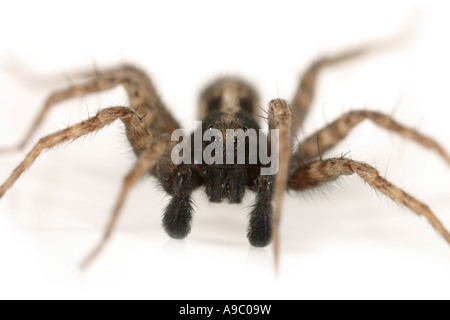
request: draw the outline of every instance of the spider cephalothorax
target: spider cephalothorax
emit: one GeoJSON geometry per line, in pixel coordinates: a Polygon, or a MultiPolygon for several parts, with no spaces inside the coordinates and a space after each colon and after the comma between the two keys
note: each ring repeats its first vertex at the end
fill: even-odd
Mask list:
{"type": "Polygon", "coordinates": [[[429,208],[379,175],[378,171],[368,164],[343,157],[325,159],[323,155],[337,144],[359,123],[366,119],[385,129],[392,131],[437,152],[450,164],[450,157],[438,143],[410,128],[405,127],[386,115],[375,111],[359,110],[348,112],[304,140],[292,151],[292,138],[301,127],[312,102],[318,74],[324,67],[363,55],[371,48],[365,47],[332,56],[319,59],[307,69],[290,104],[282,99],[275,99],[269,102],[267,114],[267,135],[259,130],[257,113],[259,106],[258,97],[254,89],[244,81],[233,77],[220,78],[205,89],[201,95],[199,113],[202,122],[192,133],[184,137],[188,143],[181,148],[177,144],[180,126],[161,100],[148,76],[138,68],[127,65],[93,74],[84,82],[51,94],[46,101],[40,113],[18,147],[24,147],[49,111],[55,104],[71,98],[105,90],[122,85],[127,92],[131,107],[119,106],[100,110],[96,116],[43,138],[38,142],[0,188],[0,198],[44,150],[96,131],[119,119],[125,124],[127,137],[137,157],[136,163],[125,178],[111,217],[101,241],[81,264],[84,268],[98,254],[112,233],[124,201],[132,186],[146,173],[155,176],[162,187],[171,197],[163,215],[163,227],[172,238],[185,238],[190,231],[193,214],[192,193],[195,189],[203,187],[210,202],[221,202],[240,203],[247,190],[257,194],[249,216],[248,237],[253,246],[266,246],[273,238],[276,258],[278,257],[278,229],[283,195],[286,190],[301,191],[318,187],[346,175],[356,174],[372,187],[424,218],[450,243],[450,234],[429,208]],[[258,156],[270,154],[271,158],[254,158],[255,152],[258,156]],[[181,149],[183,154],[182,161],[176,157],[181,149]],[[229,131],[238,132],[234,135],[228,135],[229,131]],[[244,141],[244,149],[239,149],[244,141]]]}
{"type": "MultiPolygon", "coordinates": [[[[180,164],[173,179],[168,179],[161,171],[158,176],[160,181],[172,198],[164,213],[163,225],[168,234],[175,238],[184,238],[189,232],[192,219],[193,208],[191,198],[192,191],[203,185],[207,196],[211,202],[221,202],[226,200],[230,203],[241,203],[245,193],[246,189],[266,193],[265,197],[271,200],[266,203],[256,202],[253,216],[263,216],[262,219],[253,219],[250,224],[248,236],[251,243],[258,246],[266,245],[270,240],[270,219],[272,210],[271,201],[272,185],[259,178],[262,164],[256,156],[253,162],[250,155],[258,154],[260,134],[267,138],[261,131],[256,116],[258,102],[255,92],[248,84],[237,78],[221,78],[205,89],[200,102],[203,118],[200,125],[190,137],[191,145],[189,163],[180,164]],[[196,145],[196,139],[202,139],[201,144],[196,145]],[[210,156],[210,160],[203,158],[205,153],[210,156]],[[200,153],[201,157],[196,160],[196,152],[200,153]],[[255,149],[253,154],[250,151],[251,147],[255,149]],[[238,159],[241,153],[243,159],[238,159]],[[259,184],[265,182],[264,187],[259,184]]],[[[169,162],[165,157],[169,157],[169,149],[162,157],[160,161],[169,162]]],[[[173,176],[169,170],[167,176],[173,176]]]]}

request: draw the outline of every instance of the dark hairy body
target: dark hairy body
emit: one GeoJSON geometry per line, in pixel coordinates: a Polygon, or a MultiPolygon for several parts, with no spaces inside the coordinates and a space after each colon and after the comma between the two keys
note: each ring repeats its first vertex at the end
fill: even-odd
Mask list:
{"type": "MultiPolygon", "coordinates": [[[[171,197],[163,215],[163,226],[168,235],[178,239],[185,238],[190,232],[194,212],[192,194],[194,190],[203,187],[209,200],[215,202],[241,203],[246,191],[255,192],[256,196],[249,217],[247,237],[253,246],[267,246],[273,239],[276,262],[278,257],[279,239],[278,229],[283,196],[286,190],[301,191],[319,187],[346,175],[356,174],[372,187],[427,220],[446,241],[450,243],[450,234],[427,206],[379,175],[378,171],[368,164],[343,157],[323,159],[322,154],[334,147],[358,124],[367,119],[381,127],[399,134],[437,152],[450,165],[450,157],[439,144],[432,139],[395,121],[389,116],[375,111],[357,110],[345,114],[305,139],[293,150],[293,138],[302,125],[313,100],[318,74],[325,67],[358,57],[371,50],[369,46],[328,57],[324,57],[311,64],[301,78],[298,88],[291,102],[281,99],[271,100],[267,112],[268,128],[279,130],[279,169],[276,175],[259,175],[262,163],[227,165],[201,163],[175,164],[171,158],[171,151],[175,144],[169,137],[180,125],[159,97],[150,79],[141,69],[127,65],[89,75],[86,81],[53,93],[49,96],[35,121],[17,148],[24,148],[51,108],[64,100],[106,90],[120,85],[124,87],[128,95],[131,107],[119,106],[102,109],[93,117],[43,138],[31,150],[0,188],[0,198],[44,150],[96,131],[120,119],[125,126],[127,137],[137,157],[136,163],[126,176],[108,224],[101,240],[79,266],[86,267],[102,249],[111,235],[124,202],[133,185],[144,175],[150,174],[157,178],[160,185],[171,197]]],[[[200,105],[201,133],[213,128],[223,132],[229,129],[260,129],[258,121],[259,101],[256,91],[246,82],[238,78],[227,77],[219,79],[208,86],[201,94],[200,105]]],[[[265,139],[271,140],[270,133],[265,139]]]]}

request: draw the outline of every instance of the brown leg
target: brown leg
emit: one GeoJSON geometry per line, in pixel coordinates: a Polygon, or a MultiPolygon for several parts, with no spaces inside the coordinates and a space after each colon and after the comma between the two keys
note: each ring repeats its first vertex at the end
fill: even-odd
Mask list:
{"type": "Polygon", "coordinates": [[[279,227],[281,212],[281,207],[287,180],[291,154],[291,111],[287,101],[280,99],[275,99],[270,102],[268,115],[269,117],[269,129],[277,129],[279,133],[279,139],[278,144],[279,148],[279,152],[278,156],[279,160],[279,167],[275,179],[274,197],[275,201],[274,211],[272,221],[272,233],[274,249],[275,264],[276,268],[278,267],[279,255],[279,227]]]}
{"type": "Polygon", "coordinates": [[[294,168],[318,158],[319,156],[333,147],[347,136],[351,129],[367,118],[379,126],[399,134],[404,137],[415,141],[423,146],[434,150],[438,153],[450,164],[450,157],[440,145],[432,139],[419,133],[413,129],[404,126],[398,123],[388,116],[378,112],[360,110],[358,111],[352,111],[340,117],[328,125],[324,128],[319,130],[306,139],[299,145],[298,150],[294,153],[292,163],[294,168]]]}
{"type": "Polygon", "coordinates": [[[314,188],[333,181],[344,175],[350,175],[354,173],[358,175],[373,188],[383,193],[396,202],[408,208],[420,216],[424,216],[437,232],[442,235],[447,242],[450,243],[450,234],[439,220],[427,206],[380,176],[377,170],[366,163],[354,161],[350,159],[342,158],[334,158],[323,161],[319,160],[315,161],[297,168],[291,175],[288,182],[288,188],[295,190],[304,190],[314,188]]]}
{"type": "Polygon", "coordinates": [[[147,149],[140,156],[132,169],[125,178],[122,184],[122,187],[107,226],[101,239],[89,254],[80,264],[80,269],[86,269],[89,265],[102,250],[110,237],[117,222],[123,204],[130,190],[140,178],[148,172],[155,164],[169,144],[170,135],[164,135],[151,141],[147,149]]]}
{"type": "Polygon", "coordinates": [[[61,102],[69,99],[107,90],[115,87],[119,85],[123,85],[127,91],[130,103],[140,116],[145,118],[146,125],[152,128],[152,133],[156,136],[166,133],[170,133],[179,127],[177,122],[168,111],[159,98],[150,80],[144,72],[134,67],[125,65],[121,67],[103,72],[99,72],[89,75],[95,78],[82,83],[52,93],[46,100],[37,117],[23,138],[16,147],[0,149],[0,152],[10,151],[23,148],[29,141],[33,134],[40,125],[52,107],[61,102]]]}
{"type": "Polygon", "coordinates": [[[326,57],[319,59],[310,65],[303,75],[300,81],[299,86],[292,102],[292,124],[293,132],[296,132],[301,127],[313,100],[316,89],[316,84],[319,73],[325,67],[333,65],[359,57],[370,51],[371,51],[372,46],[367,46],[341,53],[334,56],[326,57]]]}
{"type": "Polygon", "coordinates": [[[140,121],[134,110],[126,107],[111,107],[99,111],[97,115],[89,119],[52,134],[41,139],[27,155],[24,159],[0,188],[0,199],[4,194],[10,188],[25,170],[30,166],[43,150],[49,149],[55,146],[68,141],[72,141],[87,134],[97,131],[118,119],[122,119],[130,122],[129,126],[140,121]]]}

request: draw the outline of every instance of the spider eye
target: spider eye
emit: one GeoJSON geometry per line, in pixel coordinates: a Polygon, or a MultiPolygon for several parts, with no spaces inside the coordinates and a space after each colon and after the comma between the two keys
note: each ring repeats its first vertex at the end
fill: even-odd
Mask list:
{"type": "Polygon", "coordinates": [[[252,110],[253,103],[251,98],[241,98],[239,101],[240,107],[244,110],[251,112],[252,110]]]}
{"type": "Polygon", "coordinates": [[[245,125],[242,129],[245,133],[248,129],[245,125]]]}
{"type": "Polygon", "coordinates": [[[210,130],[214,128],[214,126],[213,125],[209,125],[207,128],[207,130],[210,130]]]}
{"type": "Polygon", "coordinates": [[[220,109],[221,97],[212,97],[208,102],[208,110],[211,111],[220,109]]]}

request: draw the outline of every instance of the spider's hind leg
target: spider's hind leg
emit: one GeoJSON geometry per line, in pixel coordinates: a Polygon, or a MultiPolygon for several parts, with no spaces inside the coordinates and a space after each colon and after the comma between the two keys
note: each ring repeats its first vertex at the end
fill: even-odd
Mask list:
{"type": "Polygon", "coordinates": [[[317,80],[319,75],[324,68],[335,65],[353,59],[357,58],[371,51],[372,47],[370,46],[366,46],[346,51],[330,56],[323,57],[318,59],[312,63],[303,74],[301,78],[296,92],[292,101],[292,124],[293,132],[295,132],[301,127],[313,101],[317,87],[317,80]]]}
{"type": "MultiPolygon", "coordinates": [[[[70,99],[108,90],[120,85],[123,85],[128,95],[129,105],[134,107],[140,116],[146,118],[146,127],[152,127],[152,136],[158,136],[165,133],[170,133],[179,127],[177,122],[168,111],[160,99],[149,77],[141,70],[135,67],[127,65],[109,70],[99,71],[85,76],[89,78],[82,82],[54,92],[48,96],[37,116],[32,124],[22,139],[16,146],[7,148],[1,148],[0,152],[8,152],[24,148],[50,111],[55,106],[62,102],[70,99]]],[[[146,146],[141,144],[140,151],[144,150],[146,146]]]]}

